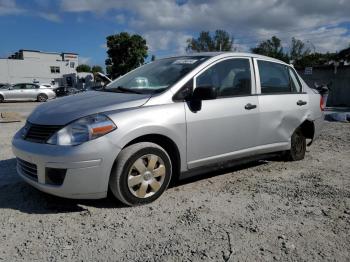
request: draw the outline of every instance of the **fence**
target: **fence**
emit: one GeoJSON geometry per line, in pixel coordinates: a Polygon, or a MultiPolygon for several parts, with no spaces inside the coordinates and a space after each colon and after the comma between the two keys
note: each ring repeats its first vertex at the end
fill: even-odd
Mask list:
{"type": "Polygon", "coordinates": [[[314,68],[312,69],[312,73],[310,71],[306,73],[310,73],[312,74],[305,74],[305,70],[299,71],[300,75],[309,86],[313,86],[315,82],[320,83],[318,84],[332,82],[331,90],[330,90],[327,102],[327,106],[336,107],[350,107],[350,66],[344,66],[337,68],[336,73],[333,66],[328,66],[330,67],[326,67],[314,68]]]}

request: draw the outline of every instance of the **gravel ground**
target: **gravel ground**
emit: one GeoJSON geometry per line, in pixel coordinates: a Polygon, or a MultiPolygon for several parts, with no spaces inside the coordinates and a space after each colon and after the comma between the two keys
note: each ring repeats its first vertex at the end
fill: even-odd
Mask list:
{"type": "Polygon", "coordinates": [[[53,261],[71,260],[76,261],[197,261],[201,260],[214,261],[350,261],[350,123],[326,123],[321,137],[309,148],[305,160],[297,162],[261,161],[219,172],[212,173],[178,183],[171,188],[156,202],[146,206],[128,208],[117,203],[111,198],[95,201],[86,201],[67,200],[51,196],[40,192],[27,185],[16,176],[15,163],[10,147],[11,136],[23,123],[0,124],[0,260],[7,261],[40,260],[53,261]]]}
{"type": "Polygon", "coordinates": [[[39,105],[41,104],[37,102],[3,102],[5,103],[0,103],[0,112],[15,112],[20,114],[25,117],[29,116],[29,115],[33,109],[39,105]]]}

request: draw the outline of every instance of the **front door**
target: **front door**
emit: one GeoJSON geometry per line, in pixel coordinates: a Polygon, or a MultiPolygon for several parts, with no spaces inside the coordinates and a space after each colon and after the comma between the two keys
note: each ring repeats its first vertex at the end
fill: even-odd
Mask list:
{"type": "Polygon", "coordinates": [[[21,99],[22,86],[26,85],[24,84],[17,84],[13,86],[8,90],[9,91],[4,92],[6,96],[5,99],[8,100],[21,100],[22,98],[21,99]]]}
{"type": "Polygon", "coordinates": [[[204,165],[232,159],[241,155],[257,145],[257,138],[259,123],[259,111],[258,98],[254,95],[255,91],[255,84],[251,59],[250,58],[231,58],[218,61],[202,71],[194,78],[194,89],[197,86],[212,86],[216,88],[218,92],[218,99],[210,100],[203,100],[200,111],[193,111],[189,102],[185,104],[187,127],[187,160],[189,169],[204,165]]]}
{"type": "Polygon", "coordinates": [[[39,86],[38,86],[34,84],[26,84],[22,94],[23,95],[23,99],[30,100],[36,100],[40,90],[39,91],[39,86]]]}

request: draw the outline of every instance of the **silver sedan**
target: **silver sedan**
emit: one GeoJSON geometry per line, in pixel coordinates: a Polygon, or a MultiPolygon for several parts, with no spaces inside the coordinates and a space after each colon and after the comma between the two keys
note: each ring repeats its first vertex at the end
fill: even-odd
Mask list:
{"type": "Polygon", "coordinates": [[[44,86],[37,85],[32,83],[19,83],[21,84],[17,84],[10,86],[5,86],[0,89],[0,102],[7,101],[35,101],[44,102],[50,99],[52,99],[56,97],[56,95],[54,91],[44,86]]]}
{"type": "Polygon", "coordinates": [[[23,179],[33,186],[47,193],[70,198],[105,198],[109,190],[120,201],[129,206],[150,203],[159,197],[166,189],[172,179],[180,179],[211,170],[254,159],[265,158],[267,154],[282,154],[285,159],[296,161],[304,158],[307,146],[319,135],[323,121],[324,99],[316,90],[310,89],[293,67],[281,61],[268,57],[244,53],[201,53],[190,55],[160,59],[142,66],[117,79],[99,91],[85,92],[40,105],[29,116],[25,125],[15,136],[12,142],[14,154],[17,158],[17,171],[23,179]]]}

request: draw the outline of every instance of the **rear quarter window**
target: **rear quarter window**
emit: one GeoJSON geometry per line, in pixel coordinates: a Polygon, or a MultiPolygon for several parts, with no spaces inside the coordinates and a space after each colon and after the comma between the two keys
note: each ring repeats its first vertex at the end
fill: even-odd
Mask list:
{"type": "Polygon", "coordinates": [[[302,92],[302,88],[301,83],[297,75],[293,69],[291,68],[289,68],[289,71],[291,83],[292,92],[302,92]]]}

